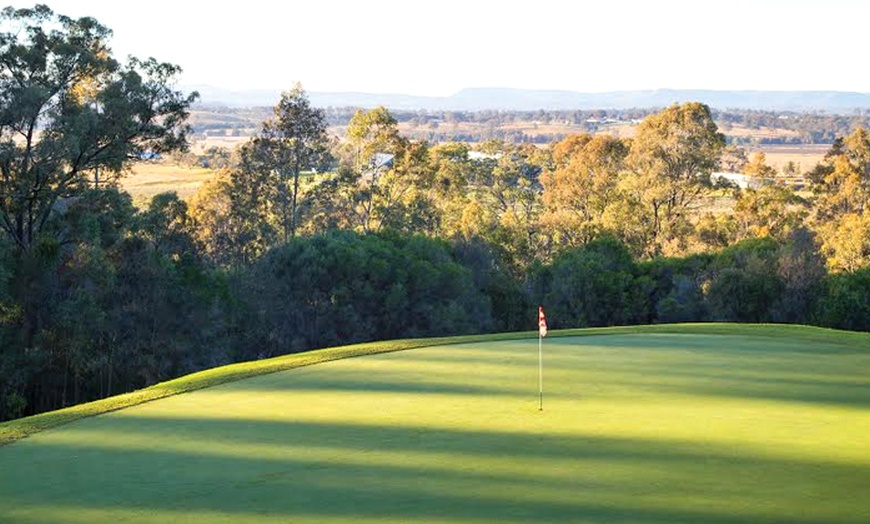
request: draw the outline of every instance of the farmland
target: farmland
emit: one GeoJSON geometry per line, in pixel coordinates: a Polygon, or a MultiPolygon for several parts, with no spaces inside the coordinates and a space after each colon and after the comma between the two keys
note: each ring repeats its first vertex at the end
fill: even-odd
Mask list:
{"type": "MultiPolygon", "coordinates": [[[[220,148],[232,151],[255,134],[261,121],[269,116],[268,111],[253,109],[237,110],[225,109],[220,111],[201,109],[193,112],[191,120],[196,133],[186,163],[168,159],[157,162],[139,162],[121,182],[123,188],[140,201],[163,191],[176,191],[182,198],[189,199],[204,182],[214,175],[214,171],[197,166],[194,158],[212,148],[220,148]]],[[[555,121],[517,120],[500,124],[471,122],[420,122],[410,118],[399,122],[397,128],[404,136],[427,141],[436,132],[458,137],[494,136],[500,133],[509,136],[520,136],[535,140],[547,140],[590,131],[586,125],[555,121]]],[[[803,173],[813,168],[824,156],[830,147],[826,144],[762,144],[764,139],[778,138],[785,139],[794,138],[794,132],[775,128],[751,129],[744,126],[726,125],[722,130],[730,138],[752,142],[744,147],[748,155],[757,152],[764,152],[768,164],[780,172],[790,161],[803,173]]],[[[593,132],[624,138],[632,138],[638,122],[626,121],[612,121],[594,125],[593,132]]],[[[330,134],[341,137],[346,131],[346,123],[334,120],[329,129],[330,134]]]]}
{"type": "Polygon", "coordinates": [[[870,363],[866,336],[797,327],[696,325],[567,332],[573,336],[545,340],[545,409],[538,412],[536,339],[442,345],[338,361],[259,376],[164,399],[69,424],[0,448],[0,469],[17,473],[0,477],[0,520],[7,522],[282,522],[522,522],[533,520],[543,522],[867,522],[870,506],[864,494],[870,482],[870,453],[866,438],[870,420],[870,384],[864,372],[870,363]]]}
{"type": "Polygon", "coordinates": [[[178,164],[171,161],[156,162],[152,161],[145,161],[134,164],[130,173],[121,179],[121,186],[132,195],[135,202],[150,198],[159,193],[170,191],[176,191],[181,198],[189,199],[203,183],[214,175],[214,171],[204,168],[178,164]]]}

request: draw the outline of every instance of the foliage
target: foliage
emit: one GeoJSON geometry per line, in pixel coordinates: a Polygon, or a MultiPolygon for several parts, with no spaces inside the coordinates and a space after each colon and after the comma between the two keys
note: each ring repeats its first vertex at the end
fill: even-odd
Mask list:
{"type": "Polygon", "coordinates": [[[252,309],[258,312],[256,333],[261,337],[255,345],[259,357],[350,342],[488,331],[492,329],[490,304],[474,285],[470,272],[455,261],[449,247],[442,242],[419,236],[404,237],[393,234],[363,236],[350,232],[334,232],[322,236],[300,239],[272,251],[252,267],[246,279],[245,296],[252,309]]]}
{"type": "Polygon", "coordinates": [[[544,213],[541,220],[542,224],[560,247],[572,247],[585,244],[606,232],[618,231],[618,227],[606,220],[607,214],[613,207],[621,204],[621,199],[617,192],[617,185],[625,167],[625,160],[628,153],[628,145],[619,139],[606,136],[574,135],[553,146],[553,163],[556,167],[542,176],[544,213]]]}
{"type": "Polygon", "coordinates": [[[725,145],[725,138],[718,130],[708,107],[699,103],[687,103],[682,105],[676,104],[659,113],[646,118],[638,127],[636,135],[632,141],[630,154],[626,160],[634,175],[625,179],[624,189],[632,195],[641,213],[634,218],[644,223],[645,235],[645,249],[648,253],[660,254],[673,249],[670,244],[685,237],[684,233],[688,225],[687,211],[701,196],[705,187],[710,185],[710,175],[718,165],[720,155],[725,145]]]}
{"type": "Polygon", "coordinates": [[[321,181],[312,188],[309,230],[320,232],[333,228],[352,229],[363,233],[378,232],[386,230],[435,233],[436,223],[432,172],[428,169],[429,155],[427,143],[411,142],[399,135],[396,121],[387,109],[379,107],[368,111],[358,110],[348,125],[347,141],[340,146],[336,155],[340,160],[336,175],[321,181]]]}
{"type": "Polygon", "coordinates": [[[850,273],[844,273],[829,275],[824,282],[825,291],[820,298],[818,308],[818,321],[820,325],[841,329],[846,329],[860,331],[870,331],[870,275],[870,268],[864,268],[850,273]]]}
{"type": "Polygon", "coordinates": [[[777,244],[770,238],[745,240],[724,250],[711,265],[711,273],[705,289],[712,319],[718,321],[757,322],[771,322],[771,308],[778,299],[782,290],[782,283],[776,273],[777,244]]]}
{"type": "Polygon", "coordinates": [[[762,183],[769,183],[776,173],[774,168],[767,164],[765,152],[756,152],[743,167],[743,173],[755,178],[762,183]]]}
{"type": "Polygon", "coordinates": [[[541,304],[547,304],[553,318],[552,327],[624,325],[641,322],[645,319],[647,306],[644,285],[635,278],[635,265],[627,248],[615,239],[604,237],[595,240],[582,247],[569,250],[561,254],[540,274],[541,304]]]}
{"type": "Polygon", "coordinates": [[[835,142],[823,161],[809,174],[817,199],[814,222],[823,239],[822,248],[827,255],[829,267],[835,271],[853,271],[870,265],[870,134],[862,127],[848,136],[835,142]]]}
{"type": "Polygon", "coordinates": [[[110,31],[90,18],[70,19],[41,6],[31,9],[5,9],[0,16],[0,274],[0,419],[19,417],[129,391],[220,364],[357,341],[526,329],[536,305],[545,304],[553,327],[720,320],[755,322],[810,322],[868,330],[862,292],[870,257],[870,140],[862,127],[834,143],[826,159],[809,174],[815,195],[801,199],[789,188],[773,185],[728,194],[709,186],[709,173],[722,162],[742,166],[759,178],[773,174],[761,154],[747,161],[741,148],[726,147],[709,108],[697,102],[629,115],[645,119],[632,140],[584,134],[570,136],[546,148],[494,140],[472,145],[454,142],[433,145],[401,135],[396,116],[384,107],[353,113],[344,141],[326,137],[326,123],[336,112],[312,108],[299,84],[283,95],[256,137],[234,152],[208,151],[205,158],[226,167],[188,203],[173,193],[157,195],[137,210],[115,183],[132,157],[185,148],[187,114],[193,99],[171,88],[177,66],[133,59],[123,66],[113,59],[107,45],[110,31]],[[732,213],[715,211],[714,200],[735,199],[732,213]]]}
{"type": "Polygon", "coordinates": [[[296,234],[299,219],[297,210],[300,193],[300,175],[302,171],[323,171],[330,165],[331,159],[328,148],[329,142],[326,132],[326,124],[323,110],[312,107],[301,85],[297,83],[291,91],[284,92],[274,110],[275,116],[264,123],[259,136],[250,143],[250,147],[258,150],[258,168],[270,174],[268,178],[272,187],[272,207],[280,213],[280,227],[285,243],[296,234]],[[292,188],[287,187],[292,177],[292,188]]]}
{"type": "Polygon", "coordinates": [[[808,213],[806,202],[789,189],[781,186],[765,186],[758,189],[746,189],[739,192],[734,208],[734,218],[737,228],[735,235],[738,240],[771,236],[780,239],[784,239],[793,231],[802,226],[808,213]]]}
{"type": "Polygon", "coordinates": [[[314,172],[325,171],[332,161],[323,110],[312,108],[301,85],[297,84],[291,91],[284,92],[274,110],[274,116],[263,123],[261,131],[238,150],[238,161],[201,189],[194,199],[192,215],[198,224],[198,240],[213,261],[222,266],[240,267],[250,263],[280,241],[287,243],[300,229],[300,210],[305,209],[305,200],[311,196],[300,183],[303,171],[314,172]]]}
{"type": "Polygon", "coordinates": [[[814,189],[819,195],[818,215],[819,220],[831,220],[847,214],[861,214],[870,207],[870,134],[865,128],[859,128],[848,136],[835,142],[825,157],[824,161],[809,174],[814,189]]]}
{"type": "Polygon", "coordinates": [[[822,247],[827,256],[827,263],[833,271],[853,272],[863,268],[870,267],[870,212],[866,211],[862,213],[847,213],[830,222],[819,225],[820,232],[824,239],[822,247]]]}
{"type": "Polygon", "coordinates": [[[124,66],[113,59],[108,46],[109,30],[91,18],[74,19],[53,13],[47,6],[39,5],[32,9],[5,8],[0,15],[0,169],[3,175],[0,185],[0,227],[22,252],[29,252],[42,241],[40,237],[58,204],[64,200],[81,194],[93,179],[95,184],[109,182],[122,171],[127,161],[144,153],[170,151],[184,146],[187,129],[183,122],[196,94],[186,96],[170,87],[179,67],[150,59],[145,61],[133,58],[124,66]]]}
{"type": "Polygon", "coordinates": [[[660,258],[639,264],[638,272],[649,280],[652,291],[650,295],[650,305],[654,310],[654,320],[665,323],[701,321],[709,318],[706,301],[702,288],[709,267],[713,259],[713,255],[696,255],[685,258],[660,258]]]}

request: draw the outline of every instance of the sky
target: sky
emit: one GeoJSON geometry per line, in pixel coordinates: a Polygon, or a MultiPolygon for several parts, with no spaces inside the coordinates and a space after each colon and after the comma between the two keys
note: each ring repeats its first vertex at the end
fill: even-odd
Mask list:
{"type": "MultiPolygon", "coordinates": [[[[870,93],[870,72],[867,67],[867,37],[870,20],[870,3],[863,0],[724,0],[717,2],[666,0],[533,0],[517,1],[460,0],[416,1],[364,0],[242,1],[152,0],[41,0],[56,12],[72,17],[91,16],[114,31],[111,45],[116,57],[152,57],[182,66],[181,85],[208,85],[228,89],[289,89],[298,80],[307,91],[389,93],[446,97],[468,87],[497,87],[595,92],[656,89],[770,90],[828,90],[870,93]]],[[[5,5],[29,7],[38,2],[7,1],[5,5]]]]}

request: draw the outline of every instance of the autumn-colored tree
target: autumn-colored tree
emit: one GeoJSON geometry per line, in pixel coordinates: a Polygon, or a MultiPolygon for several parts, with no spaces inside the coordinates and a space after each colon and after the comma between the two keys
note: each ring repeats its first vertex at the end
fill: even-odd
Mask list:
{"type": "Polygon", "coordinates": [[[626,177],[623,188],[632,195],[643,213],[635,218],[644,224],[646,253],[650,255],[661,254],[669,243],[685,238],[691,229],[688,213],[692,205],[698,202],[710,183],[710,175],[719,164],[719,159],[725,144],[725,137],[719,132],[708,106],[695,102],[675,105],[648,117],[639,125],[626,162],[634,176],[626,177]]]}
{"type": "Polygon", "coordinates": [[[792,231],[801,226],[808,213],[806,202],[795,194],[791,189],[780,186],[768,186],[758,189],[746,189],[739,192],[734,208],[734,216],[737,226],[736,236],[733,240],[741,240],[749,238],[770,236],[783,241],[792,231]]]}
{"type": "Polygon", "coordinates": [[[553,146],[553,170],[547,171],[542,176],[544,212],[540,220],[548,233],[553,236],[555,243],[562,247],[571,247],[585,244],[602,234],[608,227],[604,220],[605,212],[617,199],[617,184],[624,169],[624,163],[628,153],[628,145],[619,139],[605,135],[574,135],[561,141],[553,146]]]}
{"type": "Polygon", "coordinates": [[[316,196],[313,213],[319,217],[327,213],[333,216],[330,220],[345,227],[364,232],[376,232],[386,228],[401,230],[434,232],[437,221],[432,210],[433,202],[429,191],[432,186],[432,172],[429,168],[428,145],[422,142],[412,142],[399,135],[397,122],[386,108],[380,107],[369,111],[358,110],[349,123],[343,151],[337,155],[342,161],[336,176],[319,184],[312,191],[316,196]]]}
{"type": "Polygon", "coordinates": [[[835,142],[823,160],[809,174],[816,197],[815,215],[813,222],[822,244],[822,249],[827,257],[829,268],[836,271],[854,271],[870,264],[870,135],[866,129],[859,128],[850,135],[835,142]]]}
{"type": "Polygon", "coordinates": [[[865,129],[859,128],[850,135],[836,141],[824,158],[809,174],[817,200],[817,220],[828,220],[850,213],[861,213],[870,207],[870,133],[865,129]]]}
{"type": "Polygon", "coordinates": [[[860,269],[870,266],[870,212],[860,213],[847,213],[834,222],[822,226],[820,234],[822,239],[822,251],[826,254],[828,267],[833,271],[855,272],[860,269]]]}
{"type": "Polygon", "coordinates": [[[754,153],[744,168],[744,173],[762,182],[773,178],[776,173],[776,169],[766,163],[766,156],[764,152],[759,151],[754,153]]]}
{"type": "Polygon", "coordinates": [[[210,262],[219,267],[241,267],[254,261],[270,246],[274,244],[277,237],[275,230],[256,207],[244,207],[244,202],[252,202],[250,190],[257,190],[244,183],[250,180],[239,176],[238,172],[222,170],[210,180],[203,184],[190,201],[190,216],[196,226],[194,235],[201,250],[210,262]]]}
{"type": "Polygon", "coordinates": [[[298,226],[298,207],[300,195],[300,176],[303,171],[321,171],[327,168],[331,160],[329,152],[329,138],[326,131],[327,126],[324,113],[322,109],[312,107],[301,85],[297,83],[292,90],[283,93],[280,100],[274,109],[274,116],[264,123],[259,135],[253,139],[250,146],[261,150],[255,154],[263,159],[259,168],[269,172],[275,199],[275,209],[280,215],[280,227],[285,243],[296,234],[298,226]]]}

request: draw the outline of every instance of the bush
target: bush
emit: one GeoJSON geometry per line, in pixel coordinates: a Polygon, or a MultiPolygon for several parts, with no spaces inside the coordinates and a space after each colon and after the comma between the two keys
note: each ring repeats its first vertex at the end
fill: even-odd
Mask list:
{"type": "Polygon", "coordinates": [[[647,316],[650,280],[636,278],[637,269],[626,246],[613,238],[605,237],[592,241],[588,245],[562,253],[548,268],[541,269],[536,279],[543,301],[550,313],[552,328],[621,325],[643,321],[647,316]]]}
{"type": "Polygon", "coordinates": [[[772,308],[779,301],[784,289],[784,283],[777,273],[779,245],[770,238],[745,240],[722,251],[714,261],[711,267],[709,284],[706,288],[706,302],[710,312],[711,319],[716,321],[767,322],[772,321],[772,308]]]}
{"type": "Polygon", "coordinates": [[[841,273],[828,276],[823,283],[824,293],[819,301],[817,315],[817,323],[822,326],[857,331],[870,331],[870,268],[865,268],[852,273],[841,273]]]}
{"type": "Polygon", "coordinates": [[[410,337],[473,333],[492,329],[490,302],[477,290],[470,270],[459,264],[447,243],[422,236],[400,236],[396,234],[362,235],[347,231],[336,231],[320,236],[296,239],[272,250],[251,268],[244,285],[244,298],[256,315],[261,348],[258,357],[363,341],[410,337]]]}

